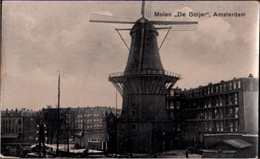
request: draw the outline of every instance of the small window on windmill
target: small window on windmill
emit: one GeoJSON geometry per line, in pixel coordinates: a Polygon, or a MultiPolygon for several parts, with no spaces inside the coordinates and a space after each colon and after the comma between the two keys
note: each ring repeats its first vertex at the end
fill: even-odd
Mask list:
{"type": "Polygon", "coordinates": [[[131,111],[131,116],[134,117],[136,116],[136,112],[134,111],[135,110],[131,111]]]}
{"type": "Polygon", "coordinates": [[[137,129],[136,124],[131,124],[131,132],[136,132],[137,129]]]}

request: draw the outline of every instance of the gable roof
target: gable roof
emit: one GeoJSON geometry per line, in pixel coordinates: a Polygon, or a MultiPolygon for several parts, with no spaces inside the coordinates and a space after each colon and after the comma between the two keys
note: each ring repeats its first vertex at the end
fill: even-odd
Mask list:
{"type": "Polygon", "coordinates": [[[243,140],[239,139],[230,139],[228,140],[223,140],[223,142],[227,144],[236,148],[242,149],[245,148],[252,146],[253,145],[243,140]]]}

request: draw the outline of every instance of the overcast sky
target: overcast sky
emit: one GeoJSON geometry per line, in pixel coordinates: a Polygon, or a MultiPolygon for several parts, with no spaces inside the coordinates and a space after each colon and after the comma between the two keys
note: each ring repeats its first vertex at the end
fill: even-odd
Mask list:
{"type": "MultiPolygon", "coordinates": [[[[9,2],[3,1],[3,44],[2,109],[26,108],[38,110],[47,105],[57,105],[57,86],[58,70],[61,74],[61,107],[108,106],[115,107],[115,94],[116,90],[108,80],[109,73],[122,72],[125,68],[128,55],[128,51],[114,29],[119,28],[131,28],[131,25],[106,24],[99,24],[89,23],[89,15],[94,12],[109,15],[139,19],[140,15],[141,2],[67,2],[9,2]]],[[[218,17],[196,18],[184,18],[188,20],[195,20],[199,22],[197,31],[171,31],[160,51],[161,59],[165,70],[182,74],[183,79],[177,82],[175,86],[183,88],[193,88],[210,83],[215,83],[221,80],[229,80],[235,77],[247,77],[251,72],[254,76],[258,76],[258,19],[258,2],[252,2],[175,2],[166,2],[153,2],[147,6],[151,7],[152,20],[154,11],[174,13],[178,11],[189,12],[209,12],[212,16],[215,12],[241,12],[246,13],[245,17],[222,18],[218,17]]],[[[160,31],[158,39],[159,45],[167,31],[160,31]]],[[[130,46],[130,37],[128,32],[121,33],[130,46]]],[[[183,18],[171,17],[167,18],[163,17],[158,20],[183,20],[183,18]]],[[[119,107],[121,107],[121,98],[119,98],[119,107]]]]}

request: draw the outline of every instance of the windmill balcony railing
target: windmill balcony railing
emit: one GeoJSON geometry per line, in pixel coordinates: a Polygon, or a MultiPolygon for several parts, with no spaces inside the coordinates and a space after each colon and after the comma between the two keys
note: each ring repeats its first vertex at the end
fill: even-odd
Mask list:
{"type": "Polygon", "coordinates": [[[182,77],[181,76],[181,74],[171,72],[163,70],[132,70],[134,71],[124,72],[118,72],[109,74],[109,78],[124,76],[131,75],[163,75],[170,76],[178,78],[182,77]]]}

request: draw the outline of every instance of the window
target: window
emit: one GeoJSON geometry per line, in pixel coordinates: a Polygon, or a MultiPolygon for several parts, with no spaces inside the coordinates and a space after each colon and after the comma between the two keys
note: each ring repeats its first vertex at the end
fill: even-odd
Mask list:
{"type": "Polygon", "coordinates": [[[229,90],[232,90],[232,83],[230,81],[229,86],[229,90]]]}
{"type": "Polygon", "coordinates": [[[234,103],[237,104],[238,102],[237,103],[238,99],[237,92],[235,95],[234,103]]]}
{"type": "Polygon", "coordinates": [[[211,93],[213,93],[213,87],[211,87],[211,93]]]}
{"type": "Polygon", "coordinates": [[[226,91],[226,84],[223,84],[223,91],[226,91]]]}
{"type": "Polygon", "coordinates": [[[172,101],[170,101],[170,109],[174,109],[174,102],[172,101]]]}
{"type": "Polygon", "coordinates": [[[237,106],[235,109],[235,118],[238,118],[238,114],[239,108],[237,106]]]}
{"type": "Polygon", "coordinates": [[[90,138],[89,137],[88,142],[92,142],[95,143],[100,142],[100,139],[90,138]]]}
{"type": "Polygon", "coordinates": [[[170,96],[174,96],[174,90],[170,90],[170,96]]]}
{"type": "Polygon", "coordinates": [[[173,120],[174,118],[174,113],[172,112],[170,112],[170,116],[173,120]]]}
{"type": "Polygon", "coordinates": [[[236,89],[236,82],[233,82],[233,89],[236,89]]]}
{"type": "Polygon", "coordinates": [[[241,88],[241,82],[239,80],[237,84],[238,84],[238,89],[241,88]]]}
{"type": "Polygon", "coordinates": [[[222,92],[222,85],[220,85],[219,88],[220,92],[222,92]]]}
{"type": "Polygon", "coordinates": [[[209,124],[205,123],[205,131],[208,131],[208,125],[209,124]]]}
{"type": "Polygon", "coordinates": [[[218,94],[218,86],[216,86],[216,91],[218,94]]]}
{"type": "Polygon", "coordinates": [[[220,122],[220,131],[223,131],[224,126],[223,122],[220,122]]]}
{"type": "Polygon", "coordinates": [[[176,97],[180,96],[180,92],[181,93],[179,89],[178,90],[177,89],[175,93],[176,97]]]}
{"type": "Polygon", "coordinates": [[[219,124],[217,121],[216,126],[216,131],[220,131],[219,124]]]}
{"type": "Polygon", "coordinates": [[[230,122],[230,130],[232,133],[234,129],[233,128],[234,124],[233,126],[233,122],[230,122]]]}
{"type": "Polygon", "coordinates": [[[177,131],[180,131],[181,128],[180,124],[178,124],[177,131]]]}
{"type": "Polygon", "coordinates": [[[207,108],[208,106],[208,102],[209,101],[205,100],[204,107],[207,108]]]}
{"type": "Polygon", "coordinates": [[[208,130],[211,131],[212,131],[212,124],[210,122],[209,125],[208,130]]]}
{"type": "Polygon", "coordinates": [[[222,104],[223,100],[221,96],[220,95],[219,101],[219,105],[222,106],[222,104]]]}
{"type": "Polygon", "coordinates": [[[238,121],[235,121],[235,130],[237,133],[238,129],[238,121]]]}
{"type": "Polygon", "coordinates": [[[180,109],[180,101],[177,101],[176,104],[176,109],[180,109]]]}

